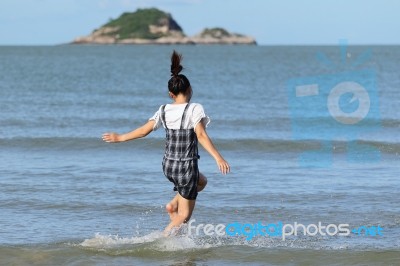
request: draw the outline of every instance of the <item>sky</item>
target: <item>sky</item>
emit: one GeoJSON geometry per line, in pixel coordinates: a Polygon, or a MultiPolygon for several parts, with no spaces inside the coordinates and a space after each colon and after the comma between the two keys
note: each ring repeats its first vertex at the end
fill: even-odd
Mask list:
{"type": "Polygon", "coordinates": [[[124,12],[132,12],[139,8],[156,7],[171,14],[188,36],[196,34],[206,27],[222,27],[231,32],[240,33],[254,37],[260,45],[320,45],[337,44],[339,40],[347,40],[348,44],[400,44],[400,0],[394,0],[0,0],[0,45],[56,45],[70,42],[76,37],[90,34],[95,29],[106,23],[112,18],[116,18],[124,12]]]}

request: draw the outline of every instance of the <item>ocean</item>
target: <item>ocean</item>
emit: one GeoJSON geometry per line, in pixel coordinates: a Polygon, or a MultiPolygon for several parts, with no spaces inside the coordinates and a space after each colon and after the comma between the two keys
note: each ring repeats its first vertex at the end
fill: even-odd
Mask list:
{"type": "Polygon", "coordinates": [[[329,265],[400,265],[400,205],[399,200],[400,104],[400,46],[346,46],[331,46],[70,46],[0,46],[0,265],[329,265]],[[199,166],[208,179],[208,187],[199,194],[191,224],[183,227],[175,236],[162,237],[162,229],[170,222],[164,206],[174,195],[171,184],[163,175],[161,166],[165,135],[162,129],[153,132],[147,138],[125,143],[112,144],[101,142],[102,133],[112,131],[122,133],[132,130],[146,122],[162,104],[169,103],[167,84],[169,77],[170,55],[174,49],[183,54],[184,73],[190,79],[194,94],[191,101],[201,103],[211,119],[207,132],[220,152],[231,165],[231,174],[221,175],[211,156],[201,147],[199,166]],[[214,230],[219,225],[226,230],[214,230]]]}

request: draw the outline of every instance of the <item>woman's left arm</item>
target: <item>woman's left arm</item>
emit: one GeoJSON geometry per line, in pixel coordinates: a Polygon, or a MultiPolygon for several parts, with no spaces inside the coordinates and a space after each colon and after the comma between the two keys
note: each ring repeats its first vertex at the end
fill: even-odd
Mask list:
{"type": "Polygon", "coordinates": [[[230,167],[228,163],[222,156],[215,147],[208,135],[202,122],[201,120],[196,126],[195,131],[196,134],[199,142],[212,157],[214,158],[221,173],[226,174],[230,172],[230,167]]]}

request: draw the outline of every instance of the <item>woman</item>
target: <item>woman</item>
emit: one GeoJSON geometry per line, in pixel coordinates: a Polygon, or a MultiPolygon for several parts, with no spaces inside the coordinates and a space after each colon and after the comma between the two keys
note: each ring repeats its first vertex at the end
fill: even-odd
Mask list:
{"type": "Polygon", "coordinates": [[[204,189],[207,183],[206,177],[198,171],[198,141],[215,160],[220,171],[224,174],[230,172],[230,167],[214,146],[205,129],[210,120],[205,114],[203,107],[199,104],[190,102],[192,94],[192,89],[188,79],[184,74],[179,74],[183,68],[181,64],[182,56],[174,51],[171,57],[171,77],[168,83],[169,95],[174,102],[170,104],[162,105],[156,113],[149,120],[146,124],[126,134],[108,133],[103,134],[103,140],[106,142],[119,142],[132,140],[144,137],[161,126],[165,127],[166,133],[166,146],[162,164],[164,174],[174,185],[174,190],[178,192],[174,198],[166,205],[166,209],[170,216],[171,222],[165,229],[165,233],[170,233],[173,228],[178,227],[189,220],[193,211],[198,192],[204,189]]]}

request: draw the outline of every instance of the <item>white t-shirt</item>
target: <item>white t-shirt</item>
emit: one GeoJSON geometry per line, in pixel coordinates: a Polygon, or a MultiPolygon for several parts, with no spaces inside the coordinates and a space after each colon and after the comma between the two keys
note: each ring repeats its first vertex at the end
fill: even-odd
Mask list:
{"type": "MultiPolygon", "coordinates": [[[[183,125],[183,129],[188,129],[195,128],[200,121],[201,121],[206,128],[210,122],[210,117],[206,116],[203,108],[201,104],[195,103],[191,103],[187,111],[186,123],[183,125]]],[[[164,109],[165,113],[165,119],[167,128],[172,129],[180,129],[181,121],[184,110],[186,106],[186,103],[182,104],[167,104],[164,109]]],[[[149,120],[155,120],[155,124],[153,128],[154,132],[157,129],[162,126],[161,115],[161,111],[162,105],[159,109],[149,120]]]]}

